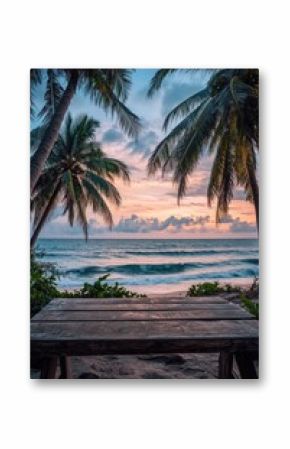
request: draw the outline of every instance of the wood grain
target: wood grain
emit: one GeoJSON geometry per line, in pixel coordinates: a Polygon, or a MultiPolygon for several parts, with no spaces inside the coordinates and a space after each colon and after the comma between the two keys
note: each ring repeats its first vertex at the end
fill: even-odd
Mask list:
{"type": "Polygon", "coordinates": [[[100,303],[96,301],[92,303],[65,301],[66,302],[49,304],[42,310],[69,311],[163,311],[188,310],[203,309],[207,310],[216,309],[223,309],[236,306],[234,304],[224,303],[211,304],[191,303],[170,303],[166,304],[158,303],[148,303],[144,304],[140,303],[123,303],[119,304],[111,303],[100,303]]]}
{"type": "Polygon", "coordinates": [[[257,349],[258,326],[255,320],[226,320],[204,321],[139,321],[83,322],[79,321],[69,322],[31,322],[31,334],[32,348],[36,351],[44,351],[51,354],[81,355],[112,354],[110,353],[123,354],[158,352],[212,352],[224,349],[234,351],[247,349],[252,350],[257,349]]]}
{"type": "Polygon", "coordinates": [[[81,303],[85,305],[93,305],[97,302],[99,305],[122,304],[143,304],[141,305],[148,304],[191,304],[226,304],[229,302],[224,299],[218,296],[213,296],[211,297],[188,297],[184,298],[176,297],[157,297],[135,298],[64,298],[60,299],[58,298],[54,299],[49,303],[47,307],[59,306],[63,304],[76,304],[81,303]]]}
{"type": "Polygon", "coordinates": [[[220,308],[196,308],[189,310],[166,310],[161,311],[147,310],[131,310],[127,311],[117,310],[107,310],[103,311],[95,310],[86,311],[80,310],[43,310],[32,319],[32,321],[116,321],[130,321],[165,320],[199,320],[203,319],[207,320],[232,319],[253,319],[253,316],[246,311],[238,307],[224,307],[220,308]]]}

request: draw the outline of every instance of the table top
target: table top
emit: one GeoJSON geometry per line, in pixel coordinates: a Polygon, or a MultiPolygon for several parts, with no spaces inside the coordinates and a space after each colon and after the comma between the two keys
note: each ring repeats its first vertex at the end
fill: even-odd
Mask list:
{"type": "Polygon", "coordinates": [[[86,298],[78,299],[54,299],[31,319],[31,346],[32,352],[50,355],[86,355],[109,354],[129,354],[175,352],[214,352],[224,350],[232,351],[247,350],[257,350],[258,344],[258,322],[246,311],[237,305],[229,302],[221,297],[179,298],[150,297],[152,298],[129,299],[124,298],[90,299],[86,298]]]}

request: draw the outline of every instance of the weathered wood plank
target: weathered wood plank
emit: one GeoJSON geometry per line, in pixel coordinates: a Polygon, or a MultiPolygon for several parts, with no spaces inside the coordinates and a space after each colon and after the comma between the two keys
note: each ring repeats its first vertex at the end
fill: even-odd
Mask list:
{"type": "Polygon", "coordinates": [[[85,322],[32,322],[31,329],[32,350],[35,352],[39,351],[48,354],[86,355],[107,354],[132,354],[156,352],[211,352],[224,350],[231,351],[256,350],[258,343],[258,327],[256,321],[248,320],[189,321],[175,321],[161,321],[85,322]]]}
{"type": "Polygon", "coordinates": [[[76,303],[81,302],[88,305],[98,302],[98,304],[142,304],[168,304],[172,303],[177,304],[193,304],[197,303],[208,304],[224,304],[228,302],[227,300],[218,296],[214,296],[210,297],[187,297],[183,298],[177,297],[157,297],[135,298],[61,298],[57,298],[52,300],[49,304],[49,306],[55,305],[59,305],[65,303],[76,303]]]}
{"type": "Polygon", "coordinates": [[[192,304],[188,303],[180,304],[171,303],[167,304],[149,304],[151,303],[143,304],[139,303],[111,304],[101,304],[96,301],[94,303],[88,304],[80,302],[72,303],[74,302],[57,303],[49,304],[42,310],[69,311],[138,311],[168,311],[204,309],[204,310],[219,309],[227,309],[230,307],[235,307],[236,305],[230,303],[214,304],[192,304]]]}
{"type": "Polygon", "coordinates": [[[203,320],[238,319],[253,319],[253,316],[246,311],[237,306],[233,306],[229,305],[228,307],[216,308],[217,307],[205,308],[195,308],[190,310],[162,311],[140,311],[136,310],[124,311],[116,310],[97,311],[93,310],[89,311],[82,311],[78,310],[72,311],[66,311],[50,310],[44,309],[31,320],[34,321],[136,321],[159,320],[203,320]]]}
{"type": "Polygon", "coordinates": [[[219,334],[229,336],[253,336],[257,335],[258,327],[256,320],[225,320],[203,321],[181,321],[170,321],[127,321],[123,322],[115,321],[86,322],[82,321],[72,322],[59,322],[55,323],[43,322],[31,322],[32,330],[32,341],[37,334],[42,338],[49,338],[57,336],[60,338],[101,338],[106,337],[110,338],[133,337],[137,337],[146,338],[147,336],[172,337],[193,337],[197,338],[201,335],[205,334],[212,336],[219,334]]]}

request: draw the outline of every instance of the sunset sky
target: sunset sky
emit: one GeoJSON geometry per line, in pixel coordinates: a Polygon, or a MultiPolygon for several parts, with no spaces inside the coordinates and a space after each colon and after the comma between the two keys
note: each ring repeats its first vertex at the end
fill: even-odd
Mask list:
{"type": "MultiPolygon", "coordinates": [[[[87,211],[90,221],[89,234],[90,238],[210,238],[218,237],[245,238],[256,237],[255,217],[253,205],[245,201],[243,191],[237,191],[231,205],[229,214],[218,227],[215,223],[215,206],[208,208],[206,194],[211,164],[211,160],[205,156],[192,176],[186,197],[182,201],[180,206],[177,205],[176,190],[169,176],[163,179],[159,175],[148,179],[146,167],[149,156],[163,136],[162,123],[167,113],[180,102],[202,88],[206,82],[208,76],[202,69],[193,75],[179,73],[169,78],[162,89],[150,100],[146,95],[150,80],[155,71],[150,69],[134,71],[132,87],[127,106],[141,118],[143,127],[137,140],[127,137],[117,124],[115,120],[98,108],[80,90],[71,103],[70,111],[73,116],[85,113],[100,121],[101,125],[96,135],[96,139],[106,153],[127,163],[131,170],[131,183],[127,185],[117,182],[122,196],[122,206],[118,209],[112,207],[115,225],[112,231],[107,229],[100,218],[91,211],[87,211]]],[[[42,232],[41,237],[51,238],[82,237],[82,232],[79,226],[70,227],[66,216],[61,215],[61,208],[58,209],[42,232]]],[[[43,96],[44,85],[38,89],[37,96],[40,107],[43,96]]],[[[32,128],[38,125],[37,121],[33,121],[32,128]]]]}

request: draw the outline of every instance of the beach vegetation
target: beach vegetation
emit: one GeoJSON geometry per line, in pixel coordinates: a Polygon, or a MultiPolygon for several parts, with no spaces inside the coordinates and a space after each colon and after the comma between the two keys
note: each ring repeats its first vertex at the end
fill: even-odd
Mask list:
{"type": "Polygon", "coordinates": [[[240,293],[242,289],[241,288],[240,286],[233,285],[227,284],[223,285],[218,282],[204,282],[202,283],[194,284],[189,288],[187,292],[187,296],[207,296],[220,294],[225,293],[240,293]]]}
{"type": "Polygon", "coordinates": [[[253,315],[254,315],[256,319],[259,319],[259,301],[258,303],[259,297],[259,279],[256,277],[250,287],[244,290],[240,295],[241,305],[253,315]]]}
{"type": "Polygon", "coordinates": [[[32,316],[38,312],[53,298],[58,296],[59,292],[57,288],[58,273],[55,265],[50,263],[45,263],[37,259],[41,258],[41,253],[38,254],[32,251],[31,253],[30,268],[30,311],[32,316]]]}
{"type": "Polygon", "coordinates": [[[109,273],[100,277],[92,284],[88,283],[84,283],[83,287],[80,290],[66,291],[59,292],[59,297],[70,298],[141,298],[146,296],[126,289],[124,286],[122,286],[117,282],[110,284],[106,281],[110,275],[109,273]]]}
{"type": "Polygon", "coordinates": [[[257,319],[259,319],[259,279],[255,277],[252,283],[249,288],[242,288],[241,286],[228,284],[221,284],[218,282],[206,282],[202,283],[194,284],[189,288],[186,295],[191,297],[200,296],[207,296],[232,293],[235,293],[234,299],[250,313],[257,319]]]}
{"type": "Polygon", "coordinates": [[[241,303],[243,307],[257,319],[259,319],[259,303],[257,302],[255,302],[251,299],[242,294],[240,298],[241,298],[241,303]]]}

